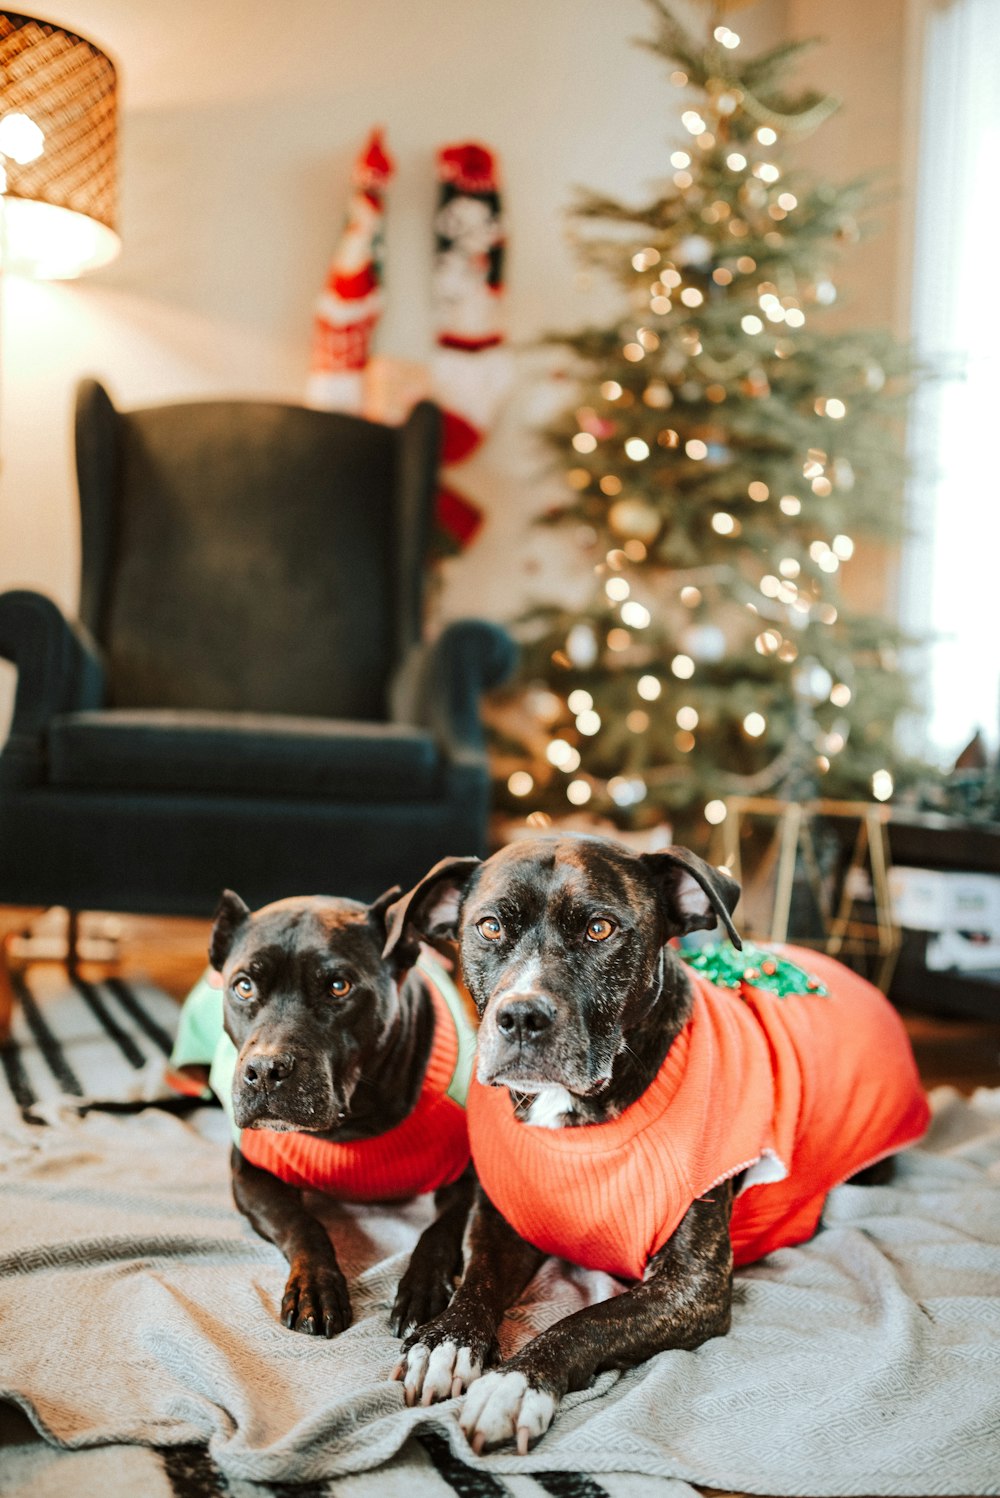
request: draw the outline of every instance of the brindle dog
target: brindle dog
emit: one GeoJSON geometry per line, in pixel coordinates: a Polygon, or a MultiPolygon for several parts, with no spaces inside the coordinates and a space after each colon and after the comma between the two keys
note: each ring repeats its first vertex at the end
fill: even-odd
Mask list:
{"type": "MultiPolygon", "coordinates": [[[[392,956],[383,959],[386,909],[400,892],[397,886],[369,906],[345,899],[306,897],[281,900],[254,913],[230,890],[222,896],[210,940],[210,962],[222,980],[226,1029],[239,1054],[233,1082],[233,1117],[237,1127],[304,1131],[343,1143],[381,1136],[409,1115],[421,1090],[436,1025],[433,1004],[419,971],[411,967],[417,947],[401,942],[392,956]]],[[[281,1306],[281,1319],[291,1330],[330,1337],[349,1326],[352,1317],[349,1292],[325,1228],[307,1209],[300,1190],[247,1161],[236,1147],[231,1154],[234,1202],[259,1234],[280,1248],[291,1266],[281,1306]]],[[[390,1325],[396,1335],[435,1316],[448,1304],[462,1260],[462,1241],[475,1182],[471,1170],[435,1194],[439,1215],[421,1236],[397,1292],[390,1325]]]]}
{"type": "MultiPolygon", "coordinates": [[[[612,1120],[645,1092],[692,1013],[692,995],[685,969],[669,942],[674,936],[722,923],[735,945],[741,945],[730,918],[740,893],[735,880],[682,848],[640,856],[602,837],[546,836],[515,843],[486,860],[446,859],[389,912],[387,952],[414,936],[460,939],[463,975],[481,1016],[478,1050],[478,1081],[508,1088],[524,1126],[563,1128],[612,1120]]],[[[498,1370],[479,1377],[497,1353],[496,1335],[505,1310],[520,1295],[544,1256],[510,1227],[480,1189],[469,1224],[464,1278],[449,1308],[408,1338],[395,1376],[403,1380],[407,1403],[428,1403],[468,1391],[460,1419],[474,1450],[515,1438],[521,1453],[546,1430],[564,1393],[585,1387],[601,1369],[631,1368],[666,1348],[692,1349],[729,1330],[733,1289],[730,1218],[737,1176],[692,1203],[670,1238],[649,1260],[645,1277],[617,1297],[584,1309],[541,1332],[498,1370]]]]}

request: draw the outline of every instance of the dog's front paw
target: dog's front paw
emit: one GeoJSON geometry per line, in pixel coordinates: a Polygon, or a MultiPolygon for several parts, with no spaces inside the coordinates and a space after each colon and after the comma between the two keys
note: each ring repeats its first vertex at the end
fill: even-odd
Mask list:
{"type": "Polygon", "coordinates": [[[558,1396],[546,1390],[534,1387],[524,1372],[501,1370],[488,1373],[475,1384],[467,1395],[460,1417],[460,1425],[474,1452],[478,1455],[485,1449],[516,1438],[518,1454],[525,1455],[530,1445],[543,1435],[551,1423],[558,1406],[558,1396]]]}
{"type": "Polygon", "coordinates": [[[411,1345],[393,1376],[403,1382],[404,1396],[407,1406],[413,1406],[419,1403],[425,1406],[463,1394],[482,1374],[482,1363],[471,1349],[448,1338],[433,1346],[420,1340],[411,1345]]]}
{"type": "Polygon", "coordinates": [[[495,1352],[495,1328],[473,1308],[454,1303],[431,1322],[411,1332],[403,1346],[403,1357],[391,1377],[402,1381],[406,1405],[429,1404],[461,1395],[477,1380],[495,1352]]]}
{"type": "Polygon", "coordinates": [[[302,1333],[330,1338],[344,1330],[351,1324],[352,1314],[347,1284],[337,1264],[318,1265],[307,1263],[293,1264],[286,1285],[281,1306],[281,1320],[286,1327],[302,1333]]]}

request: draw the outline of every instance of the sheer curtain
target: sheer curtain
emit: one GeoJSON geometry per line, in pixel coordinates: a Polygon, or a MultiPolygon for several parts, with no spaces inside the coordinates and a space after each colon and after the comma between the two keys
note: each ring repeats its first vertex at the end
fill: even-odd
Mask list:
{"type": "Polygon", "coordinates": [[[938,373],[916,398],[911,431],[912,479],[909,492],[912,535],[904,554],[902,599],[905,624],[935,639],[921,654],[921,689],[928,712],[928,751],[945,764],[980,727],[992,748],[997,748],[1000,674],[1000,0],[940,0],[931,9],[926,40],[915,253],[914,332],[918,356],[938,373]]]}

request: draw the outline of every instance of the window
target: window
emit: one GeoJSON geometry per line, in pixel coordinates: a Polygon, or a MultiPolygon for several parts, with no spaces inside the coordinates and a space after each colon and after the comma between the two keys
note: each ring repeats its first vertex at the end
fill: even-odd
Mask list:
{"type": "Polygon", "coordinates": [[[914,329],[917,357],[938,372],[916,397],[911,429],[910,517],[915,531],[903,560],[903,623],[935,638],[923,653],[922,692],[929,714],[927,751],[946,764],[980,727],[993,749],[997,743],[1000,672],[1000,280],[997,255],[1000,233],[1000,0],[938,0],[929,13],[926,43],[915,250],[914,329]]]}

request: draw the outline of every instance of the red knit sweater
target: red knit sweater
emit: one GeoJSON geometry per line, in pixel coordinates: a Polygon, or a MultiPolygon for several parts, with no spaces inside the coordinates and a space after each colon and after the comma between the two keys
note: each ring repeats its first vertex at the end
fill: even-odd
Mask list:
{"type": "Polygon", "coordinates": [[[737,994],[691,973],[694,1001],[691,1020],[671,1046],[662,1067],[647,1091],[614,1122],[553,1130],[529,1126],[516,1119],[507,1089],[481,1086],[473,1079],[467,1102],[473,1160],[488,1196],[520,1234],[546,1252],[629,1279],[640,1279],[650,1258],[667,1241],[692,1203],[722,1181],[759,1162],[769,1162],[783,1178],[750,1185],[735,1200],[731,1224],[735,1261],[742,1265],[814,1234],[827,1192],[858,1170],[920,1138],[930,1117],[905,1031],[895,1011],[872,985],[824,955],[785,948],[787,955],[817,975],[830,993],[779,996],[747,985],[737,994]]]}

